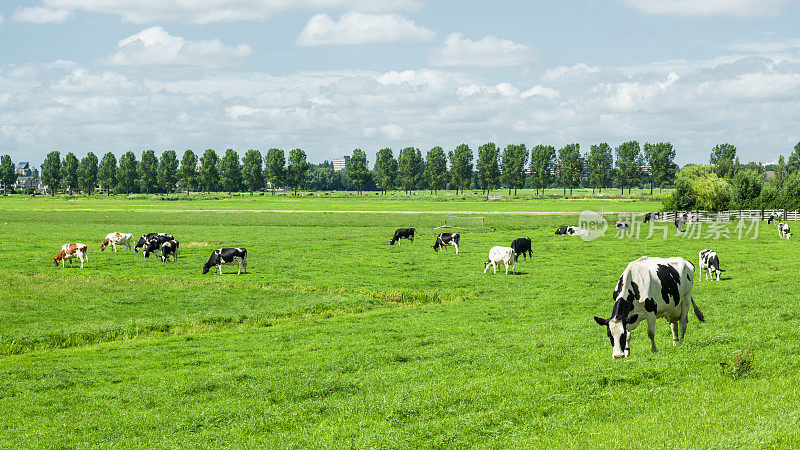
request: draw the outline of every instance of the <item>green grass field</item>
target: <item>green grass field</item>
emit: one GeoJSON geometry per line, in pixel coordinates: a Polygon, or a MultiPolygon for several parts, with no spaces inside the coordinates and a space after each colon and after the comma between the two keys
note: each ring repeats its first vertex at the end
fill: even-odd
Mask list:
{"type": "Polygon", "coordinates": [[[526,198],[485,202],[469,197],[448,202],[426,197],[241,197],[219,200],[168,201],[114,198],[0,198],[0,403],[0,447],[144,447],[157,446],[346,447],[797,447],[800,443],[800,316],[797,241],[778,240],[776,227],[761,224],[758,239],[737,240],[734,224],[728,226],[731,239],[682,239],[669,227],[669,239],[644,239],[651,228],[644,226],[641,239],[617,239],[613,226],[604,237],[588,242],[552,233],[557,226],[577,224],[577,213],[585,209],[610,212],[659,210],[659,203],[630,199],[537,200],[526,198]],[[707,321],[702,325],[692,316],[683,346],[672,348],[668,322],[660,320],[657,329],[658,354],[650,354],[645,325],[633,333],[631,358],[613,361],[606,333],[591,317],[611,315],[613,287],[627,263],[641,256],[681,256],[696,264],[698,251],[706,247],[720,252],[723,282],[696,282],[694,296],[707,321]],[[133,233],[169,232],[181,242],[181,257],[173,264],[129,252],[98,251],[104,235],[113,231],[133,233]],[[518,262],[516,275],[482,273],[488,249],[526,235],[533,239],[534,261],[518,262]],[[436,229],[448,215],[481,215],[496,232],[462,229],[462,253],[432,251],[436,229]],[[237,276],[235,266],[226,266],[224,276],[200,273],[211,251],[223,245],[248,248],[248,274],[237,276]],[[52,260],[61,244],[78,241],[90,246],[85,269],[54,268],[52,260]],[[397,227],[415,227],[420,235],[413,244],[387,245],[397,227]]]}

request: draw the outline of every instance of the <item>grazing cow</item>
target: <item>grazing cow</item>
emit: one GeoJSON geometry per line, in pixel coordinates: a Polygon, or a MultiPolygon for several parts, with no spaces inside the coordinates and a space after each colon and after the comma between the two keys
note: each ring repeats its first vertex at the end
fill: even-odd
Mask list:
{"type": "Polygon", "coordinates": [[[531,239],[526,237],[527,238],[520,238],[516,239],[512,242],[510,247],[514,250],[515,254],[515,262],[517,261],[519,254],[523,255],[524,260],[526,260],[526,254],[532,257],[531,239]]]}
{"type": "Polygon", "coordinates": [[[101,251],[104,251],[104,248],[109,245],[111,246],[114,252],[118,252],[116,246],[118,245],[122,246],[122,245],[126,246],[129,251],[131,248],[131,244],[132,234],[125,234],[117,232],[113,233],[109,233],[106,237],[104,241],[101,245],[101,251]]]}
{"type": "Polygon", "coordinates": [[[506,276],[510,265],[512,267],[512,271],[515,275],[515,266],[517,255],[512,247],[494,246],[496,247],[491,248],[485,267],[484,273],[488,272],[488,267],[492,266],[494,271],[493,273],[496,274],[497,264],[502,261],[505,264],[506,276]]]}
{"type": "Polygon", "coordinates": [[[222,265],[227,265],[238,264],[239,268],[238,274],[241,274],[243,268],[246,274],[247,261],[246,263],[247,250],[244,248],[222,248],[213,251],[208,261],[204,264],[202,273],[207,274],[211,267],[217,266],[220,275],[222,275],[222,265]]]}
{"type": "Polygon", "coordinates": [[[720,274],[725,270],[719,269],[719,259],[716,251],[705,249],[699,252],[699,266],[701,270],[701,276],[698,281],[702,280],[703,274],[704,272],[706,275],[706,280],[709,281],[709,276],[713,282],[715,274],[716,276],[716,281],[720,281],[720,274]]]}
{"type": "Polygon", "coordinates": [[[692,294],[694,271],[693,265],[685,259],[677,257],[668,258],[642,257],[628,265],[619,279],[613,294],[614,304],[611,318],[605,319],[595,316],[595,321],[600,325],[605,326],[612,345],[612,357],[617,358],[630,356],[630,334],[643,319],[647,320],[649,337],[651,341],[651,351],[656,353],[655,336],[655,323],[657,318],[666,318],[670,323],[674,346],[682,342],[688,323],[688,315],[690,304],[699,320],[704,323],[704,317],[694,301],[692,294]]]}
{"type": "Polygon", "coordinates": [[[177,257],[179,252],[179,242],[175,240],[171,240],[161,244],[160,251],[161,249],[161,258],[162,262],[166,262],[169,258],[170,254],[173,258],[173,262],[177,261],[177,257]]]}
{"type": "Polygon", "coordinates": [[[134,251],[138,252],[140,248],[146,247],[148,241],[155,239],[159,239],[159,245],[164,242],[174,239],[174,237],[170,235],[163,233],[147,233],[149,234],[142,235],[137,243],[134,247],[134,251]]]}
{"type": "Polygon", "coordinates": [[[397,242],[399,246],[399,239],[409,239],[413,243],[414,240],[415,230],[414,228],[402,228],[396,230],[393,238],[391,239],[389,244],[392,245],[397,242]]]}
{"type": "MultiPolygon", "coordinates": [[[[163,243],[174,239],[173,235],[167,235],[163,233],[159,233],[155,234],[151,233],[153,236],[146,240],[142,246],[143,250],[143,256],[148,259],[150,253],[154,253],[159,251],[163,243]]],[[[151,235],[146,235],[145,237],[151,235]]],[[[137,246],[139,245],[137,242],[137,246]]],[[[140,241],[141,244],[141,238],[140,241]]]]}
{"type": "Polygon", "coordinates": [[[770,216],[768,219],[768,224],[769,224],[773,223],[771,222],[777,219],[782,219],[783,214],[779,213],[780,214],[770,214],[770,216]]]}
{"type": "Polygon", "coordinates": [[[630,224],[623,222],[616,222],[616,228],[619,229],[630,229],[630,224]]]}
{"type": "Polygon", "coordinates": [[[676,216],[674,223],[678,232],[683,232],[683,226],[686,225],[687,227],[691,224],[690,220],[690,216],[686,213],[683,214],[679,216],[676,216]]]}
{"type": "Polygon", "coordinates": [[[69,243],[62,246],[59,252],[54,259],[55,267],[58,267],[60,261],[64,261],[68,259],[70,262],[70,267],[72,267],[72,260],[77,257],[81,263],[81,270],[84,266],[84,261],[88,261],[87,248],[86,244],[76,243],[69,243]]]}
{"type": "Polygon", "coordinates": [[[563,226],[559,228],[555,231],[556,236],[557,235],[566,235],[568,227],[567,226],[563,226]]]}
{"type": "Polygon", "coordinates": [[[581,236],[591,236],[591,231],[577,227],[572,226],[568,226],[566,232],[566,234],[570,235],[581,236]]]}
{"type": "Polygon", "coordinates": [[[443,233],[439,235],[438,234],[435,244],[431,247],[438,252],[440,247],[444,251],[446,250],[446,246],[449,245],[454,246],[456,250],[456,255],[458,252],[458,247],[460,236],[459,234],[443,233]]]}
{"type": "Polygon", "coordinates": [[[779,237],[781,238],[786,237],[784,238],[788,239],[791,237],[790,228],[788,224],[784,223],[779,223],[778,228],[779,233],[779,237]]]}
{"type": "Polygon", "coordinates": [[[653,222],[658,218],[659,214],[659,213],[655,212],[657,213],[646,213],[644,217],[643,223],[653,222]]]}

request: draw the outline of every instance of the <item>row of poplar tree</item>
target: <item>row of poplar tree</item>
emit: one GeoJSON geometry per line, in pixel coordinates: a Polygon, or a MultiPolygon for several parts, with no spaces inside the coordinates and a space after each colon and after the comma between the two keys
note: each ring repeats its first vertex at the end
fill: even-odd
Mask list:
{"type": "MultiPolygon", "coordinates": [[[[673,183],[677,167],[674,163],[675,151],[670,143],[647,143],[642,146],[636,141],[630,141],[613,148],[606,143],[592,145],[586,154],[581,155],[579,143],[568,144],[557,151],[554,146],[538,145],[528,150],[525,144],[509,144],[503,149],[491,142],[479,146],[476,161],[472,149],[465,143],[446,153],[442,147],[432,147],[424,157],[418,148],[409,147],[401,149],[396,160],[391,148],[378,150],[373,170],[369,169],[366,153],[360,149],[354,150],[343,176],[345,188],[360,192],[369,187],[385,192],[399,187],[407,191],[426,188],[434,192],[449,187],[460,191],[474,187],[487,193],[502,186],[515,191],[528,185],[540,192],[555,186],[571,190],[583,186],[599,189],[616,186],[630,189],[648,179],[651,187],[663,187],[673,183]],[[645,164],[650,165],[649,173],[642,171],[645,164]]],[[[226,192],[259,191],[269,185],[273,188],[288,187],[296,192],[307,184],[316,185],[317,176],[309,170],[324,169],[332,173],[332,168],[328,163],[315,167],[307,162],[307,154],[301,149],[292,150],[287,161],[283,150],[272,148],[264,156],[257,150],[248,150],[241,160],[236,150],[228,149],[221,158],[210,148],[199,157],[191,150],[187,150],[179,161],[176,151],[164,151],[159,158],[153,150],[144,151],[140,161],[130,150],[117,159],[113,153],[107,153],[99,160],[91,151],[81,161],[72,153],[67,153],[63,159],[58,151],[49,152],[41,167],[42,182],[53,192],[62,189],[68,192],[92,193],[97,187],[104,192],[131,193],[152,193],[182,191],[226,192]]]]}

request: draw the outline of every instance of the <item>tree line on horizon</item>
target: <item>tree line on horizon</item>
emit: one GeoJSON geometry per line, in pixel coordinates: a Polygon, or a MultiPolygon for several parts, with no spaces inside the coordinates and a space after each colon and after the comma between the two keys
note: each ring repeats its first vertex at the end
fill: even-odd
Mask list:
{"type": "MultiPolygon", "coordinates": [[[[684,182],[694,164],[687,164],[682,171],[674,162],[675,150],[670,142],[640,144],[635,140],[625,142],[614,148],[606,143],[591,145],[589,151],[582,155],[578,143],[569,144],[557,150],[550,145],[538,145],[528,150],[525,144],[509,144],[503,150],[491,141],[478,147],[477,161],[469,145],[463,144],[446,153],[439,145],[430,149],[424,157],[418,148],[406,147],[395,158],[391,148],[380,149],[370,171],[366,153],[360,149],[355,149],[345,170],[336,172],[329,160],[319,164],[308,163],[306,153],[301,149],[290,150],[288,161],[283,150],[272,147],[264,156],[257,150],[249,149],[241,159],[236,151],[227,149],[221,159],[212,148],[199,155],[188,149],[179,161],[175,150],[164,151],[159,158],[152,149],[144,151],[139,161],[130,150],[118,159],[110,151],[99,160],[91,151],[80,161],[71,151],[62,159],[59,151],[49,152],[41,166],[42,183],[53,193],[61,189],[69,193],[93,193],[96,189],[108,193],[238,192],[255,192],[267,189],[288,188],[296,194],[299,189],[326,190],[379,191],[386,194],[388,190],[401,189],[407,192],[426,189],[433,193],[445,189],[478,189],[487,194],[502,187],[513,193],[522,188],[536,189],[537,195],[543,195],[547,189],[560,188],[564,192],[582,187],[597,190],[616,188],[630,192],[633,187],[663,188],[677,186],[681,196],[674,206],[708,205],[707,196],[697,200],[708,186],[698,184],[699,172],[693,172],[695,190],[687,190],[684,182]]],[[[715,175],[730,185],[731,199],[736,175],[740,172],[754,171],[762,175],[765,168],[755,163],[739,164],[734,145],[725,143],[713,147],[710,161],[715,175]]],[[[10,157],[4,154],[0,159],[0,182],[6,183],[15,172],[10,157]]],[[[799,160],[800,142],[788,161],[799,160]]]]}

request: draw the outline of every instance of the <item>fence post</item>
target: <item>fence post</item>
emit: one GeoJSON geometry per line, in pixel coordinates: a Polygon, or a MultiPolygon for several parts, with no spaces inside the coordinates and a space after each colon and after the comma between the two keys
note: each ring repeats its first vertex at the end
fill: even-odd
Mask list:
{"type": "Polygon", "coordinates": [[[783,218],[784,220],[788,220],[787,217],[787,211],[785,207],[783,210],[783,218]]]}

